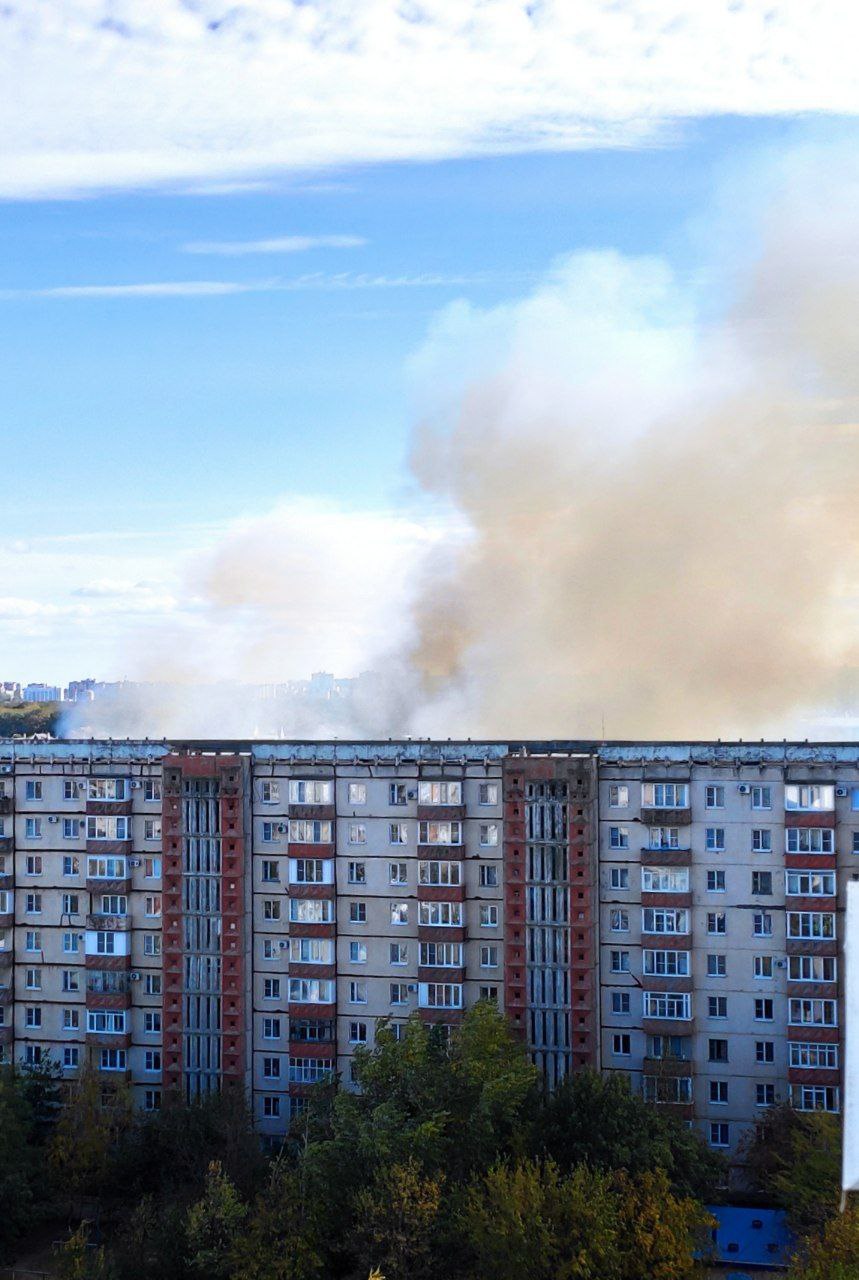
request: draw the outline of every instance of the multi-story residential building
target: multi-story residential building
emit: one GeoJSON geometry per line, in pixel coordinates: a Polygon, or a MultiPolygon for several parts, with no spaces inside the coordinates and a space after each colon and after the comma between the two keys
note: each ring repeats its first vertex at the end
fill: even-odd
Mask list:
{"type": "Polygon", "coordinates": [[[451,1027],[481,997],[500,1004],[550,1085],[584,1065],[626,1073],[645,1096],[699,1123],[709,1143],[735,1156],[744,1133],[766,1107],[789,1096],[798,1107],[839,1110],[843,1009],[840,965],[844,881],[859,875],[859,749],[856,745],[560,742],[197,743],[0,741],[0,1052],[34,1063],[49,1052],[70,1079],[87,1059],[106,1083],[127,1079],[141,1107],[156,1108],[165,1089],[192,1097],[232,1080],[248,1089],[262,1134],[281,1135],[310,1085],[336,1070],[348,1084],[356,1046],[370,1044],[382,1019],[401,1027],[411,1014],[451,1027]]]}

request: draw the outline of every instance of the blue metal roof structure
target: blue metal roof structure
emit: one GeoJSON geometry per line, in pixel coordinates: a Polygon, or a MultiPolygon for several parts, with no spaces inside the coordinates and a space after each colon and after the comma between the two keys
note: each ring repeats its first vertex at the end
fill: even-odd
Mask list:
{"type": "Polygon", "coordinates": [[[715,1248],[715,1262],[738,1267],[734,1274],[738,1280],[748,1271],[782,1271],[788,1268],[794,1244],[794,1238],[787,1225],[785,1213],[781,1210],[717,1205],[708,1205],[707,1210],[718,1221],[713,1233],[715,1248]]]}

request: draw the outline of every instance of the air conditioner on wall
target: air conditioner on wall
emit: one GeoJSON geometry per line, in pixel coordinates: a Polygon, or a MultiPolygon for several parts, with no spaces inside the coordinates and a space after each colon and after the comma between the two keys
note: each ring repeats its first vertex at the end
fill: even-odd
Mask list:
{"type": "Polygon", "coordinates": [[[849,793],[848,788],[843,786],[835,788],[835,795],[839,797],[846,797],[849,793]]]}
{"type": "Polygon", "coordinates": [[[0,766],[0,774],[5,774],[7,775],[13,773],[13,766],[10,764],[4,764],[0,766]]]}
{"type": "Polygon", "coordinates": [[[140,981],[142,976],[139,971],[132,971],[129,975],[130,981],[135,982],[140,981]]]}
{"type": "Polygon", "coordinates": [[[135,779],[130,782],[131,789],[140,789],[141,785],[141,781],[135,779]]]}
{"type": "Polygon", "coordinates": [[[51,815],[47,818],[49,823],[55,824],[59,822],[59,817],[56,815],[51,815]]]}
{"type": "Polygon", "coordinates": [[[738,787],[739,794],[748,794],[750,791],[750,785],[745,783],[741,783],[738,787]]]}

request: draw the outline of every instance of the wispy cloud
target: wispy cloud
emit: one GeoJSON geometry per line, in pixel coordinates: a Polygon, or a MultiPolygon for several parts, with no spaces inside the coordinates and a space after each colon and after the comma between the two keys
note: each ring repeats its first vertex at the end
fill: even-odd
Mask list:
{"type": "Polygon", "coordinates": [[[134,187],[198,188],[204,192],[247,190],[247,183],[357,163],[432,159],[528,150],[640,145],[662,141],[681,120],[721,114],[769,115],[820,112],[855,114],[859,106],[852,44],[843,37],[856,16],[850,0],[827,0],[826,4],[654,0],[538,0],[441,0],[418,6],[382,0],[251,0],[229,7],[220,0],[164,0],[145,6],[126,0],[63,0],[61,22],[56,4],[6,0],[0,11],[0,84],[7,110],[2,112],[0,196],[19,198],[67,196],[134,187]]]}
{"type": "MultiPolygon", "coordinates": [[[[133,283],[65,285],[31,289],[12,289],[0,291],[0,300],[36,299],[79,300],[93,299],[212,298],[251,293],[294,292],[318,290],[325,291],[456,288],[486,284],[499,278],[486,274],[457,274],[427,273],[393,276],[368,273],[325,273],[319,272],[294,277],[275,278],[244,282],[234,281],[168,281],[133,283]]],[[[522,277],[518,275],[505,275],[505,280],[522,277]]]]}
{"type": "Polygon", "coordinates": [[[290,235],[272,238],[247,241],[213,241],[191,242],[182,246],[184,251],[189,253],[226,256],[241,256],[261,254],[287,254],[304,252],[316,249],[331,248],[344,249],[362,247],[368,242],[362,237],[351,235],[290,235]]]}
{"type": "Polygon", "coordinates": [[[266,283],[253,284],[225,281],[161,281],[129,284],[59,286],[33,290],[7,291],[0,296],[7,297],[25,296],[51,298],[114,298],[213,297],[264,290],[272,286],[266,283]]]}

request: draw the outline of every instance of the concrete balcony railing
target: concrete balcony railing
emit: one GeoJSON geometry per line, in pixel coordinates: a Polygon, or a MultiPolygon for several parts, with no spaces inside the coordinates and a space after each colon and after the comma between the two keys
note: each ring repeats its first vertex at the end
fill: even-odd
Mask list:
{"type": "Polygon", "coordinates": [[[117,915],[95,912],[87,915],[86,924],[88,929],[104,932],[129,932],[132,927],[132,920],[130,915],[117,915]]]}

